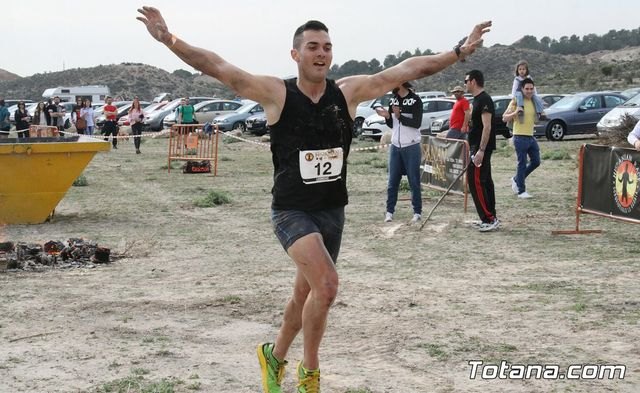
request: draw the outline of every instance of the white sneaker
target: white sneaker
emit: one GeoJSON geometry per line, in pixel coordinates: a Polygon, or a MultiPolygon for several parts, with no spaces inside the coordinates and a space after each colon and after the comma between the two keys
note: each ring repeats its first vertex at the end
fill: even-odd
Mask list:
{"type": "Polygon", "coordinates": [[[469,222],[469,224],[470,226],[475,229],[479,229],[480,227],[483,223],[481,220],[473,220],[469,222]]]}
{"type": "Polygon", "coordinates": [[[482,223],[479,228],[480,233],[481,232],[487,232],[494,231],[498,229],[500,225],[500,222],[496,217],[492,222],[488,223],[482,223]]]}
{"type": "Polygon", "coordinates": [[[420,221],[421,221],[421,214],[416,214],[418,213],[414,214],[412,220],[411,218],[411,223],[416,223],[420,221]]]}
{"type": "Polygon", "coordinates": [[[384,222],[391,222],[393,218],[393,213],[387,212],[386,211],[384,222]]]}
{"type": "Polygon", "coordinates": [[[533,197],[532,195],[525,191],[519,194],[518,193],[518,198],[523,199],[528,199],[533,197]]]}
{"type": "Polygon", "coordinates": [[[513,193],[517,195],[519,191],[518,186],[515,180],[515,177],[512,177],[511,180],[511,186],[513,193]]]}

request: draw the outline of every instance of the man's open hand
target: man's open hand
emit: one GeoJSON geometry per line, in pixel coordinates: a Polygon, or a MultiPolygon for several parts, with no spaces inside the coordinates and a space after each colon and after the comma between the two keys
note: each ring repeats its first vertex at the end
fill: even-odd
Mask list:
{"type": "Polygon", "coordinates": [[[171,45],[171,35],[168,30],[167,26],[159,10],[153,7],[144,6],[137,11],[144,16],[138,16],[137,19],[144,23],[148,31],[152,37],[166,45],[171,45]]]}
{"type": "Polygon", "coordinates": [[[490,31],[490,27],[492,26],[492,21],[485,21],[475,26],[471,33],[467,38],[463,45],[460,48],[461,54],[463,58],[472,54],[476,49],[482,45],[483,39],[483,34],[490,31]]]}

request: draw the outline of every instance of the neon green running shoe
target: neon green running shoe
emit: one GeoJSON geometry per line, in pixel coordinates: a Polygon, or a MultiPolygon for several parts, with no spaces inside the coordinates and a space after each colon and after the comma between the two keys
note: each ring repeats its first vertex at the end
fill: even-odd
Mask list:
{"type": "Polygon", "coordinates": [[[257,353],[261,368],[262,384],[264,393],[281,393],[281,383],[285,373],[285,367],[287,363],[286,361],[279,362],[273,355],[272,352],[274,347],[274,343],[263,343],[258,345],[257,349],[257,353]]]}
{"type": "Polygon", "coordinates": [[[306,370],[302,365],[302,361],[299,361],[297,368],[297,373],[299,382],[297,386],[297,393],[320,393],[320,370],[306,370]]]}

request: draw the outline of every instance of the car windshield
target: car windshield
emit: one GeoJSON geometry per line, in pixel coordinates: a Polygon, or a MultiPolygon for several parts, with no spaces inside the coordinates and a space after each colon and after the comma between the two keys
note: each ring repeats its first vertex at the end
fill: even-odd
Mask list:
{"type": "Polygon", "coordinates": [[[624,103],[622,106],[627,107],[632,107],[639,106],[640,104],[640,94],[637,94],[624,103]]]}
{"type": "Polygon", "coordinates": [[[236,113],[247,113],[251,111],[256,105],[255,103],[251,103],[243,106],[236,111],[236,113]]]}
{"type": "Polygon", "coordinates": [[[367,101],[362,102],[357,106],[362,107],[368,107],[373,101],[374,100],[369,100],[367,101]]]}
{"type": "Polygon", "coordinates": [[[557,102],[553,105],[553,109],[561,109],[559,110],[570,109],[576,107],[584,98],[584,96],[569,96],[563,98],[557,102]]]}
{"type": "Polygon", "coordinates": [[[160,108],[166,104],[166,102],[162,102],[158,103],[153,103],[148,106],[144,108],[143,107],[144,112],[151,112],[160,108]]]}

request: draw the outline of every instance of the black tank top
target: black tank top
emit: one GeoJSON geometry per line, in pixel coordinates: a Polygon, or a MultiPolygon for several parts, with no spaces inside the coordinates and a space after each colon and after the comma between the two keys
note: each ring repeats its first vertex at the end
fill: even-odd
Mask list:
{"type": "Polygon", "coordinates": [[[272,157],[274,168],[274,179],[272,208],[279,210],[296,210],[311,211],[345,206],[348,202],[346,186],[347,166],[347,157],[352,139],[353,123],[344,96],[333,80],[328,79],[325,91],[318,103],[314,103],[297,88],[297,78],[284,80],[286,88],[286,99],[279,121],[270,127],[272,157]],[[309,184],[304,184],[300,171],[300,151],[339,148],[343,148],[343,159],[340,179],[328,182],[309,184]]]}

